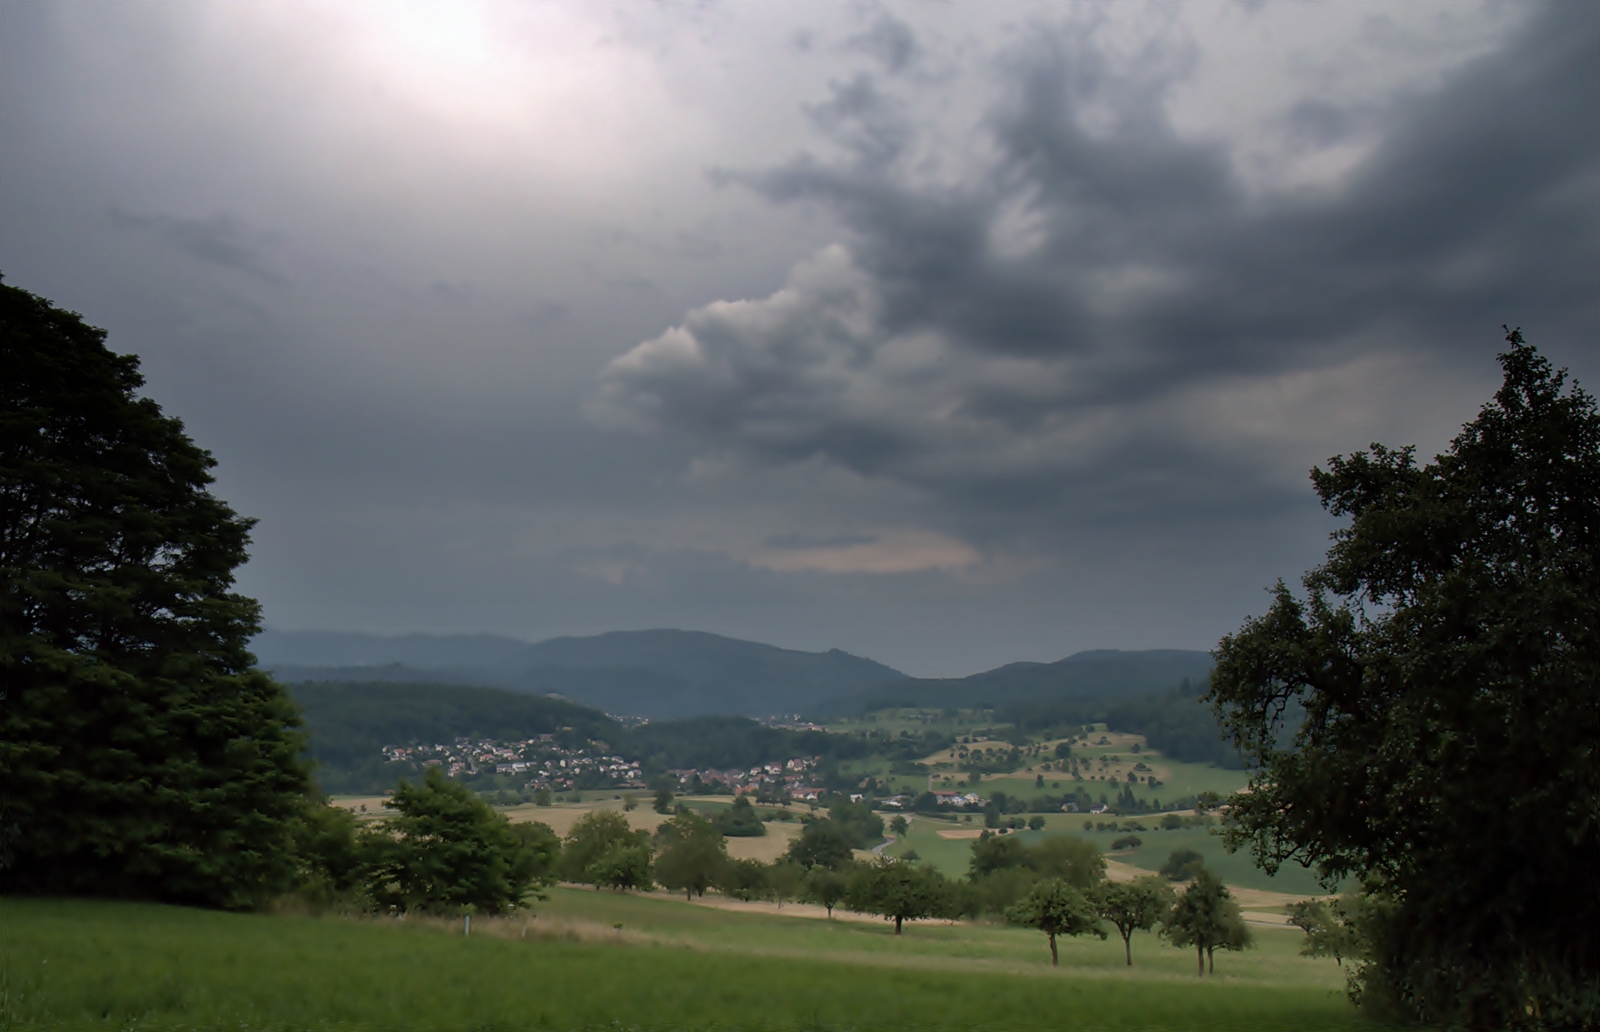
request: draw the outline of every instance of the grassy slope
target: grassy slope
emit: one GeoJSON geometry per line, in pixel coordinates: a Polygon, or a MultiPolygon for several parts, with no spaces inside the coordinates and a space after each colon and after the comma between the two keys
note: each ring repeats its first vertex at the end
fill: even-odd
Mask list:
{"type": "Polygon", "coordinates": [[[482,922],[469,940],[440,924],[232,915],[149,905],[0,899],[7,993],[0,1024],[112,1028],[295,1027],[476,1028],[485,1026],[675,1028],[1061,1028],[1352,1028],[1358,1019],[1341,999],[1335,966],[1294,956],[1295,935],[1268,931],[1255,952],[1219,958],[1216,979],[1193,979],[1189,955],[1142,936],[1135,942],[1136,969],[1120,966],[1120,942],[1067,942],[1060,971],[1049,970],[1043,939],[1035,932],[991,926],[913,925],[897,940],[887,926],[726,913],[673,900],[556,889],[524,941],[486,933],[519,934],[521,922],[482,922]]]}

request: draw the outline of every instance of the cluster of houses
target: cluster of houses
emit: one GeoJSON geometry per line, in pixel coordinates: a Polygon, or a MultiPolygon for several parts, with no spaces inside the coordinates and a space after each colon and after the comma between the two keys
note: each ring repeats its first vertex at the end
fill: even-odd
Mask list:
{"type": "Polygon", "coordinates": [[[458,738],[451,744],[401,746],[385,744],[382,751],[387,762],[442,767],[452,778],[488,774],[525,776],[529,788],[569,789],[584,774],[586,783],[599,783],[611,787],[644,788],[644,783],[639,764],[583,746],[572,748],[556,745],[553,735],[541,735],[527,740],[506,742],[487,739],[458,738]]]}
{"type": "Polygon", "coordinates": [[[824,794],[824,790],[805,784],[806,771],[813,770],[820,757],[796,757],[781,763],[774,762],[748,768],[723,770],[690,768],[672,769],[666,772],[677,779],[681,787],[687,788],[697,782],[703,785],[720,784],[734,795],[749,794],[765,794],[805,801],[815,801],[824,794]]]}

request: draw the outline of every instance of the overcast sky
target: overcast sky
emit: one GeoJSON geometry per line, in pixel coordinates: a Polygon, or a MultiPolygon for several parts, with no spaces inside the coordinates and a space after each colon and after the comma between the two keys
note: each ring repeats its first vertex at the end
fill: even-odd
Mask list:
{"type": "Polygon", "coordinates": [[[219,459],[217,494],[260,522],[240,584],[278,629],[502,632],[526,638],[660,626],[708,630],[802,649],[841,648],[920,674],[956,674],[1090,648],[1208,647],[1268,602],[1263,589],[1318,562],[1332,527],[1306,481],[1311,466],[1376,440],[1438,451],[1496,387],[1504,322],[1592,385],[1600,376],[1600,6],[1592,3],[430,3],[7,3],[0,5],[0,272],[110,331],[113,348],[142,356],[150,393],[219,459]]]}

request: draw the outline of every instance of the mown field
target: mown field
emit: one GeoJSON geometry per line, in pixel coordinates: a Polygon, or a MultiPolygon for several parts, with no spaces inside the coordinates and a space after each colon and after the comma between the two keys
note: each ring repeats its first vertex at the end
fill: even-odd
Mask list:
{"type": "Polygon", "coordinates": [[[1195,978],[1192,955],[1144,934],[1134,939],[1135,969],[1123,967],[1120,941],[1065,941],[1060,969],[1050,969],[1044,937],[1035,931],[985,924],[917,923],[897,938],[886,923],[730,912],[663,896],[558,889],[529,916],[475,922],[472,936],[462,937],[460,922],[229,914],[141,904],[0,898],[1,1025],[10,1028],[178,1029],[220,1028],[559,1029],[1336,1029],[1368,1027],[1343,999],[1336,965],[1297,957],[1297,933],[1263,928],[1257,950],[1219,956],[1215,978],[1195,978]]]}

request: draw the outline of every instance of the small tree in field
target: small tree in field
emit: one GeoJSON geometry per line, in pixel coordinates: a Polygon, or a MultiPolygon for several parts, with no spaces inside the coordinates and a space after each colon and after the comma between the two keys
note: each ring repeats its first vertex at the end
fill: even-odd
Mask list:
{"type": "Polygon", "coordinates": [[[1011,923],[1037,928],[1048,936],[1052,966],[1058,966],[1057,935],[1095,934],[1104,940],[1107,934],[1099,923],[1095,907],[1080,891],[1062,879],[1052,878],[1037,883],[1026,897],[1008,908],[1005,916],[1011,923]]]}
{"type": "Polygon", "coordinates": [[[819,865],[835,869],[846,866],[852,861],[853,852],[845,833],[836,822],[828,818],[809,820],[803,828],[799,837],[792,841],[786,852],[786,858],[808,869],[819,865]]]}
{"type": "Polygon", "coordinates": [[[898,837],[906,834],[909,828],[909,824],[904,815],[897,815],[889,822],[889,829],[891,833],[898,837]]]}
{"type": "Polygon", "coordinates": [[[651,850],[647,843],[638,841],[630,845],[618,844],[611,847],[590,865],[589,871],[596,887],[608,887],[620,892],[630,889],[648,890],[653,886],[651,850]]]}
{"type": "Polygon", "coordinates": [[[1203,977],[1209,970],[1214,974],[1214,952],[1217,948],[1238,951],[1252,944],[1252,936],[1244,922],[1237,902],[1223,883],[1211,871],[1201,868],[1164,920],[1164,933],[1175,946],[1194,945],[1197,951],[1198,974],[1203,977]]]}
{"type": "Polygon", "coordinates": [[[878,914],[894,922],[896,935],[901,934],[904,921],[929,918],[940,912],[943,898],[948,890],[943,877],[934,868],[917,866],[880,856],[874,863],[860,865],[851,877],[847,893],[848,905],[857,912],[878,914]]]}
{"type": "Polygon", "coordinates": [[[615,850],[629,848],[645,844],[648,836],[645,832],[632,830],[623,814],[609,810],[595,810],[586,814],[577,821],[565,839],[559,866],[562,877],[567,880],[594,885],[598,889],[602,883],[602,874],[596,863],[615,850]]]}
{"type": "Polygon", "coordinates": [[[1333,957],[1340,966],[1345,958],[1361,956],[1362,950],[1361,940],[1354,918],[1357,905],[1353,899],[1330,901],[1321,900],[1301,900],[1289,906],[1289,922],[1304,931],[1306,938],[1300,950],[1301,955],[1313,957],[1333,957]]]}
{"type": "Polygon", "coordinates": [[[768,867],[766,874],[766,890],[769,897],[781,908],[783,904],[796,898],[804,889],[807,873],[805,869],[794,863],[780,859],[768,867]]]}
{"type": "Polygon", "coordinates": [[[1173,903],[1173,892],[1161,878],[1145,876],[1128,883],[1106,882],[1095,891],[1094,899],[1099,915],[1117,929],[1124,940],[1126,964],[1132,967],[1131,950],[1131,935],[1134,930],[1149,931],[1169,911],[1173,903]]]}
{"type": "Polygon", "coordinates": [[[819,864],[811,868],[807,874],[804,890],[804,900],[825,906],[830,921],[834,907],[845,899],[848,889],[848,879],[844,874],[819,864]]]}
{"type": "Polygon", "coordinates": [[[664,825],[659,832],[661,850],[655,865],[655,876],[665,888],[684,891],[687,899],[704,895],[705,891],[718,883],[728,862],[725,839],[712,822],[686,809],[664,825]]]}
{"type": "Polygon", "coordinates": [[[515,832],[507,819],[466,788],[430,767],[420,786],[403,781],[385,805],[398,813],[363,833],[361,845],[372,898],[379,904],[406,910],[500,913],[518,907],[535,884],[548,876],[551,846],[543,834],[515,832]]]}
{"type": "Polygon", "coordinates": [[[717,886],[725,893],[734,898],[746,901],[758,899],[766,893],[768,868],[758,860],[747,858],[730,860],[724,865],[717,886]]]}

